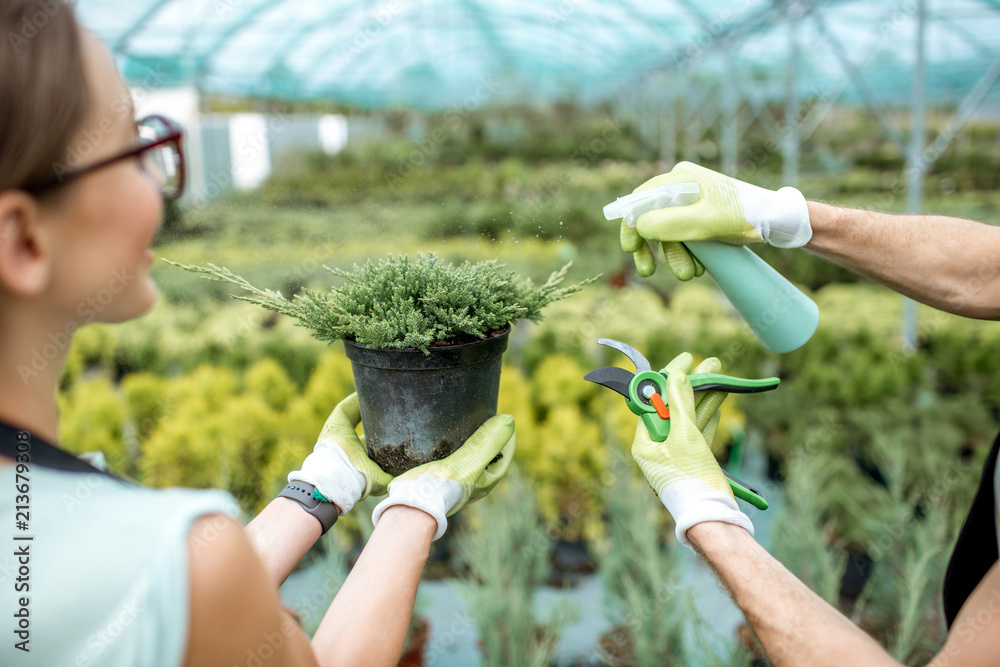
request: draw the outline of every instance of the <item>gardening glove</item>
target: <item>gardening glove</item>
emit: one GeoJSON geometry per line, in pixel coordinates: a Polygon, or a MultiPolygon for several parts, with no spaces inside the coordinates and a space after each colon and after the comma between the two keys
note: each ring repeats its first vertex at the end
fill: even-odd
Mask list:
{"type": "MultiPolygon", "coordinates": [[[[688,375],[693,364],[691,355],[683,352],[662,370],[667,374],[667,401],[670,414],[670,432],[665,442],[657,442],[651,438],[643,422],[639,419],[632,447],[632,454],[647,480],[675,521],[676,536],[681,543],[691,547],[685,532],[694,525],[706,521],[720,521],[742,526],[753,536],[754,530],[750,518],[739,509],[728,482],[709,447],[720,418],[719,408],[727,395],[723,392],[701,392],[696,401],[688,375]]],[[[721,363],[715,358],[708,358],[696,368],[695,372],[721,372],[721,363]]]]}
{"type": "Polygon", "coordinates": [[[681,280],[689,280],[705,270],[680,242],[689,241],[718,241],[739,245],[757,242],[766,242],[776,247],[791,248],[804,246],[812,237],[806,201],[801,193],[793,187],[783,187],[776,192],[755,186],[687,162],[680,162],[669,172],[653,178],[637,188],[635,192],[676,182],[698,182],[701,193],[696,202],[687,206],[675,206],[649,211],[639,216],[633,229],[622,221],[621,244],[624,251],[634,253],[637,267],[641,275],[651,275],[655,270],[655,255],[643,241],[661,241],[665,257],[672,273],[681,280]]]}
{"type": "Polygon", "coordinates": [[[340,508],[340,515],[344,515],[360,500],[370,495],[384,495],[392,477],[368,457],[366,446],[362,438],[357,435],[356,428],[361,421],[358,398],[355,392],[337,405],[327,420],[312,453],[306,457],[300,470],[292,471],[288,476],[289,483],[296,480],[312,484],[329,501],[334,503],[340,508]]]}
{"type": "Polygon", "coordinates": [[[486,496],[506,472],[512,460],[515,449],[515,434],[513,417],[501,414],[488,420],[456,451],[444,459],[420,465],[395,477],[389,485],[389,496],[375,507],[372,517],[374,525],[388,508],[397,505],[405,505],[422,510],[435,518],[438,525],[432,540],[438,540],[447,530],[447,518],[468,504],[486,496]]]}

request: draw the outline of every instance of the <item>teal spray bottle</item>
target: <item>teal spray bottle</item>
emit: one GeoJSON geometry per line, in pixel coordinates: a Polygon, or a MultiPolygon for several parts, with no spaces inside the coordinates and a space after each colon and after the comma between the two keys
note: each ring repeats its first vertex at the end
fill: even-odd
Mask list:
{"type": "MultiPolygon", "coordinates": [[[[766,349],[778,353],[786,353],[799,348],[809,340],[818,326],[819,312],[817,305],[779,273],[746,247],[710,241],[684,242],[687,248],[702,264],[766,349]]],[[[695,203],[700,193],[699,184],[692,182],[669,184],[634,193],[620,198],[604,207],[605,217],[609,220],[624,218],[628,225],[634,227],[639,216],[646,212],[670,206],[683,206],[695,203]]],[[[649,242],[651,251],[656,258],[659,243],[649,242]]]]}

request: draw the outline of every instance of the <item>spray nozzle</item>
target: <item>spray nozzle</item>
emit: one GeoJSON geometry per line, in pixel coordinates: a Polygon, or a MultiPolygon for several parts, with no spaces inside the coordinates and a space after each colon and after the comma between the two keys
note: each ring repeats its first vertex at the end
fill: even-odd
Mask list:
{"type": "Polygon", "coordinates": [[[611,220],[623,218],[630,227],[635,227],[637,218],[645,212],[673,206],[682,206],[694,203],[700,194],[700,188],[697,182],[679,182],[666,184],[661,186],[633,193],[619,198],[604,207],[603,211],[606,219],[611,220]]]}

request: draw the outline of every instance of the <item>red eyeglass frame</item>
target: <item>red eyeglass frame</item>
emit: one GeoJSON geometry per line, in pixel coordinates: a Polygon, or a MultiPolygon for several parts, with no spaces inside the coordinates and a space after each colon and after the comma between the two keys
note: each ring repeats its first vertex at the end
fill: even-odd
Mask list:
{"type": "MultiPolygon", "coordinates": [[[[155,120],[164,124],[170,132],[165,136],[150,143],[140,145],[121,153],[84,167],[62,174],[56,175],[37,185],[24,189],[33,194],[38,194],[64,184],[79,177],[117,162],[135,157],[140,157],[143,153],[167,144],[174,143],[177,153],[180,158],[177,165],[178,173],[178,183],[176,189],[170,193],[160,191],[164,198],[168,200],[177,199],[183,194],[186,182],[186,170],[182,147],[183,130],[178,124],[163,116],[153,114],[137,121],[137,125],[141,125],[149,120],[155,120]]],[[[143,169],[141,161],[139,167],[143,169]]]]}

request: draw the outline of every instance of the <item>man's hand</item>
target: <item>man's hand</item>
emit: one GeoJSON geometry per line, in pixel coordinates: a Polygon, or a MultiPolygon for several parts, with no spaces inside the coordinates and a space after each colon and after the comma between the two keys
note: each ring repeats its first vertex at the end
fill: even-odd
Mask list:
{"type": "Polygon", "coordinates": [[[345,514],[360,500],[370,495],[384,495],[392,477],[369,458],[364,441],[355,431],[361,419],[357,393],[351,395],[338,404],[327,420],[312,453],[307,456],[300,469],[289,473],[288,482],[299,480],[313,485],[330,501],[339,507],[341,515],[345,514]]]}
{"type": "Polygon", "coordinates": [[[405,505],[422,510],[436,519],[438,526],[432,540],[438,540],[447,529],[447,519],[466,505],[487,495],[505,473],[511,463],[515,448],[514,419],[508,415],[497,415],[487,421],[455,452],[444,459],[420,465],[394,478],[389,485],[389,496],[374,509],[372,520],[376,525],[385,510],[395,505],[405,505]]]}
{"type": "Polygon", "coordinates": [[[663,242],[664,254],[672,273],[681,280],[688,280],[705,270],[680,243],[687,241],[717,241],[740,245],[756,242],[766,242],[778,247],[788,248],[804,246],[812,237],[807,205],[801,193],[793,187],[785,187],[775,192],[751,185],[688,162],[680,162],[669,172],[653,178],[637,188],[636,192],[676,182],[697,182],[702,190],[697,201],[691,205],[670,207],[647,212],[637,219],[635,229],[622,222],[621,243],[623,250],[634,253],[640,275],[651,275],[655,268],[655,263],[644,241],[663,242]]]}
{"type": "MultiPolygon", "coordinates": [[[[688,375],[692,372],[693,358],[689,353],[682,353],[662,370],[667,374],[667,400],[670,413],[670,432],[665,442],[657,442],[651,438],[643,422],[639,418],[632,448],[632,454],[647,480],[675,521],[677,538],[683,544],[691,546],[686,534],[689,528],[704,521],[721,521],[741,526],[753,536],[753,527],[749,518],[738,507],[728,482],[711,452],[709,443],[714,436],[720,417],[719,409],[726,396],[723,392],[701,392],[696,401],[688,375]]],[[[713,357],[702,362],[693,372],[719,373],[722,369],[720,361],[713,357]]]]}

